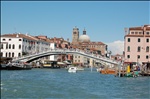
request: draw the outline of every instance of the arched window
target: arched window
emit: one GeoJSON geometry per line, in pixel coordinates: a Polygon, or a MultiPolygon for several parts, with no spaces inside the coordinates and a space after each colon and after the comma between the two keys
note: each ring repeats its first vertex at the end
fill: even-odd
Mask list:
{"type": "Polygon", "coordinates": [[[18,57],[22,56],[20,55],[22,54],[18,53],[18,57]]]}
{"type": "Polygon", "coordinates": [[[127,51],[130,52],[130,46],[128,46],[127,51]]]}
{"type": "Polygon", "coordinates": [[[11,44],[9,44],[9,49],[11,49],[11,44]]]}
{"type": "Polygon", "coordinates": [[[137,58],[140,59],[140,55],[137,55],[137,58]]]}
{"type": "Polygon", "coordinates": [[[14,57],[14,51],[12,54],[12,57],[14,57]]]}
{"type": "Polygon", "coordinates": [[[139,45],[137,51],[140,52],[141,48],[140,49],[139,45]]]}
{"type": "Polygon", "coordinates": [[[146,39],[146,42],[149,42],[149,39],[146,39]]]}
{"type": "Polygon", "coordinates": [[[15,49],[15,45],[13,43],[12,49],[15,49]]]}
{"type": "Polygon", "coordinates": [[[138,40],[139,43],[141,41],[139,37],[138,40]]]}
{"type": "Polygon", "coordinates": [[[6,49],[8,49],[8,44],[6,44],[6,49]]]}
{"type": "Polygon", "coordinates": [[[21,44],[19,44],[19,49],[21,49],[21,44]]]}
{"type": "Polygon", "coordinates": [[[3,49],[3,44],[1,44],[1,49],[3,49]]]}
{"type": "Polygon", "coordinates": [[[149,46],[146,47],[146,52],[149,52],[149,46]]]}
{"type": "Polygon", "coordinates": [[[6,52],[6,56],[7,58],[7,54],[6,52]]]}
{"type": "Polygon", "coordinates": [[[127,55],[128,60],[130,57],[130,55],[127,55]]]}
{"type": "Polygon", "coordinates": [[[146,55],[146,59],[150,58],[148,57],[150,56],[146,55]]]}
{"type": "Polygon", "coordinates": [[[130,42],[130,38],[128,38],[128,42],[130,42]]]}
{"type": "Polygon", "coordinates": [[[11,53],[9,51],[9,57],[11,57],[11,53]]]}

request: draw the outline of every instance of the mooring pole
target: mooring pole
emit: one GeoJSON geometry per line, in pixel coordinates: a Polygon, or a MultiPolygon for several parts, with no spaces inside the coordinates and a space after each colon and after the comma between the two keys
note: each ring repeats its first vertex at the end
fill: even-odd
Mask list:
{"type": "Polygon", "coordinates": [[[121,61],[118,66],[119,66],[119,76],[120,78],[121,70],[121,61]]]}

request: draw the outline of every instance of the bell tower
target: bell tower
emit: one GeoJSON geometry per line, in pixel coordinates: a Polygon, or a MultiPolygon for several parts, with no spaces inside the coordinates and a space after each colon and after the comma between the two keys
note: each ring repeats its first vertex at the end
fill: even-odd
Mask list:
{"type": "Polygon", "coordinates": [[[72,39],[72,44],[77,44],[78,43],[79,35],[79,30],[75,25],[75,28],[73,28],[72,39]]]}

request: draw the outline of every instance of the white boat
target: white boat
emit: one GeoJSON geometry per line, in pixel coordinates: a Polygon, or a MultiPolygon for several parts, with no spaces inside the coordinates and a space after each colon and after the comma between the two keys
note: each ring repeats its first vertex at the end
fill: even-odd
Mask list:
{"type": "Polygon", "coordinates": [[[101,68],[98,68],[96,69],[98,73],[99,72],[103,69],[101,68]]]}
{"type": "Polygon", "coordinates": [[[69,67],[68,72],[76,73],[77,69],[77,67],[69,67]]]}

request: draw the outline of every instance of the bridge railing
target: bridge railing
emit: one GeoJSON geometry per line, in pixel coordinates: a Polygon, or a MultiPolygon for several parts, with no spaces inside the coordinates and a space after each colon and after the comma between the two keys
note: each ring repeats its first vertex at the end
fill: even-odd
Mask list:
{"type": "Polygon", "coordinates": [[[84,51],[77,49],[49,49],[51,50],[46,50],[36,53],[30,53],[30,55],[26,55],[16,58],[13,59],[15,60],[23,58],[37,55],[46,53],[51,52],[76,52],[87,55],[88,56],[90,56],[98,58],[102,60],[109,61],[110,62],[114,62],[118,63],[118,62],[108,58],[102,56],[97,54],[92,53],[89,51],[84,51]]]}

